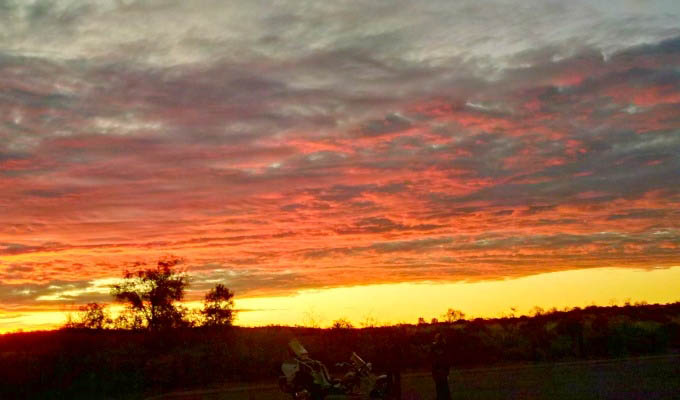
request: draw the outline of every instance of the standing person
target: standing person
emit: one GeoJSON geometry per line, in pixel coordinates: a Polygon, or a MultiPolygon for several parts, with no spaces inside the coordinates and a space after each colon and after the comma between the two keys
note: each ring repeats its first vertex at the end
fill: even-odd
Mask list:
{"type": "Polygon", "coordinates": [[[432,374],[436,390],[436,400],[451,400],[451,396],[448,381],[450,366],[446,350],[446,343],[441,333],[436,333],[431,349],[432,367],[432,374]]]}
{"type": "Polygon", "coordinates": [[[390,339],[390,357],[387,372],[390,383],[390,400],[402,400],[401,387],[401,373],[403,365],[403,348],[405,345],[405,340],[403,339],[404,331],[397,331],[390,339]]]}

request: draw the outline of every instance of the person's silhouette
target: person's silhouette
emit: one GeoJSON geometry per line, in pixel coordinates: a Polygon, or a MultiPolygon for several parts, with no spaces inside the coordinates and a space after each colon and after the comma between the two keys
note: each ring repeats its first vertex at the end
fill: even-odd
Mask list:
{"type": "Polygon", "coordinates": [[[436,400],[452,400],[448,383],[448,378],[450,366],[447,354],[445,340],[441,334],[437,333],[431,346],[432,374],[436,390],[436,400]]]}

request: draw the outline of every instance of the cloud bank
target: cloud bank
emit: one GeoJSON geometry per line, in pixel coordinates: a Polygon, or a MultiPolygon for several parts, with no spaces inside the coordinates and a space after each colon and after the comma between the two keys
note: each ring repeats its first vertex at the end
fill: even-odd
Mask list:
{"type": "Polygon", "coordinates": [[[0,263],[0,308],[105,298],[96,281],[117,276],[130,264],[172,253],[186,258],[196,292],[222,281],[242,295],[285,293],[303,288],[417,280],[475,280],[599,266],[656,268],[680,264],[680,28],[680,8],[675,1],[623,1],[617,8],[603,2],[352,1],[335,4],[312,2],[130,1],[5,1],[0,1],[0,263]]]}

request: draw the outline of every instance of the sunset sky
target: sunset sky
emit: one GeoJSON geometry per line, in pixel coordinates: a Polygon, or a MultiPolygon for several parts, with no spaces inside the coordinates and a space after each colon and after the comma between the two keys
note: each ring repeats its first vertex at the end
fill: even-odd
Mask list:
{"type": "Polygon", "coordinates": [[[330,323],[334,318],[392,323],[439,316],[450,306],[473,316],[504,315],[513,307],[527,313],[534,304],[545,308],[620,303],[624,301],[680,302],[680,1],[556,1],[128,1],[0,1],[0,332],[58,326],[64,322],[63,311],[91,301],[109,302],[108,286],[137,262],[151,263],[166,255],[181,256],[192,283],[187,299],[198,300],[209,287],[221,282],[236,292],[241,325],[330,323]]]}

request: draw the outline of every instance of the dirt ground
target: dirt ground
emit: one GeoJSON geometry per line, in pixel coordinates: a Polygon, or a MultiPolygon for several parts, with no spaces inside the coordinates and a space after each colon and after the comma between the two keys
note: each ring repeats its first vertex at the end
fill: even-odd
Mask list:
{"type": "MultiPolygon", "coordinates": [[[[680,399],[680,355],[669,355],[616,360],[588,361],[546,364],[454,370],[450,373],[449,380],[453,399],[579,399],[680,399]]],[[[290,400],[273,384],[260,384],[217,388],[173,393],[155,397],[152,399],[185,400],[290,400]]],[[[429,373],[413,373],[402,376],[403,400],[434,400],[434,385],[429,373]]]]}

